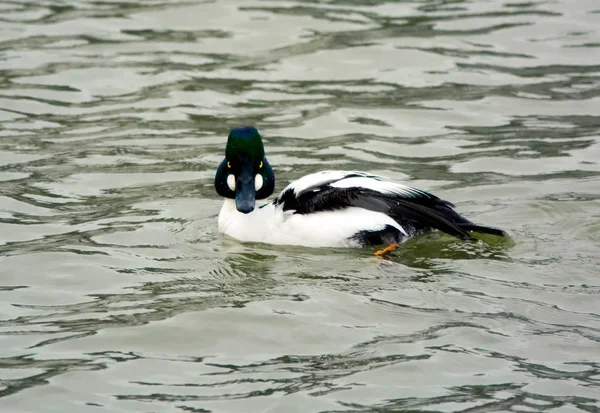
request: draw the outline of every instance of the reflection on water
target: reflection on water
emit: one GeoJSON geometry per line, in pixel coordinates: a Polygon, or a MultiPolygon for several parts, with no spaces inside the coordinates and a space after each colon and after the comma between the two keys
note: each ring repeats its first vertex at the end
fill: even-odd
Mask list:
{"type": "Polygon", "coordinates": [[[356,412],[417,410],[440,411],[600,411],[600,320],[597,303],[600,236],[599,39],[599,5],[593,0],[524,2],[448,1],[180,1],[143,0],[58,2],[0,1],[0,392],[4,411],[217,411],[356,412]],[[513,240],[464,243],[436,233],[411,240],[387,260],[376,259],[370,250],[335,250],[243,244],[219,236],[215,222],[221,203],[211,184],[230,127],[254,123],[261,131],[281,189],[291,180],[324,168],[369,170],[437,193],[475,221],[507,229],[513,240]]]}

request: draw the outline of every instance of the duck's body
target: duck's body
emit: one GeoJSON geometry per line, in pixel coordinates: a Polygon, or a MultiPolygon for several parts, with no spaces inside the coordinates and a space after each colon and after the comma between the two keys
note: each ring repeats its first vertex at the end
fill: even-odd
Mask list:
{"type": "Polygon", "coordinates": [[[412,236],[437,229],[463,239],[471,239],[470,230],[502,236],[504,232],[495,228],[476,225],[454,211],[452,204],[424,191],[389,181],[379,176],[357,171],[325,171],[305,176],[287,186],[274,201],[255,209],[253,200],[268,197],[274,190],[274,175],[265,157],[260,136],[254,128],[233,129],[229,137],[225,159],[219,168],[215,181],[217,192],[227,198],[219,214],[219,231],[241,241],[314,247],[358,247],[397,244],[412,236]]]}
{"type": "Polygon", "coordinates": [[[312,247],[360,247],[365,245],[358,240],[352,237],[369,227],[376,230],[390,224],[392,220],[382,214],[357,208],[349,208],[339,211],[328,211],[305,215],[286,213],[281,207],[271,203],[265,205],[246,215],[239,213],[235,208],[235,203],[230,200],[226,200],[219,216],[219,231],[229,236],[245,242],[259,242],[277,245],[294,245],[312,247]]]}
{"type": "Polygon", "coordinates": [[[325,171],[306,176],[292,183],[280,193],[277,199],[247,214],[238,213],[233,200],[226,200],[219,216],[219,229],[223,233],[240,240],[282,245],[299,245],[313,247],[362,247],[368,245],[375,245],[397,243],[403,238],[413,234],[412,228],[404,228],[390,216],[384,213],[355,206],[351,191],[366,188],[353,185],[384,184],[390,184],[361,172],[335,171],[325,171]]]}

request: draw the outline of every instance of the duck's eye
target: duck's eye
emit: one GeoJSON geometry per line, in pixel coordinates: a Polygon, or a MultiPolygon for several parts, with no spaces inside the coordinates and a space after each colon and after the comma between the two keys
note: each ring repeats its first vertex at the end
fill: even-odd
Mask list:
{"type": "Polygon", "coordinates": [[[263,166],[263,162],[261,161],[259,165],[259,169],[261,169],[263,166]]]}
{"type": "Polygon", "coordinates": [[[231,166],[230,162],[227,162],[227,167],[230,168],[231,168],[231,166]]]}

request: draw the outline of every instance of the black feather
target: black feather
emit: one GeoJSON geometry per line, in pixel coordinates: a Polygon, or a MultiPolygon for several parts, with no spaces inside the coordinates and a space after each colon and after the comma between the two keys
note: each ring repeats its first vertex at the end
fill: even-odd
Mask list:
{"type": "Polygon", "coordinates": [[[396,228],[390,225],[386,225],[383,229],[376,231],[359,231],[349,239],[358,243],[362,246],[386,245],[398,243],[403,239],[403,234],[396,228]]]}

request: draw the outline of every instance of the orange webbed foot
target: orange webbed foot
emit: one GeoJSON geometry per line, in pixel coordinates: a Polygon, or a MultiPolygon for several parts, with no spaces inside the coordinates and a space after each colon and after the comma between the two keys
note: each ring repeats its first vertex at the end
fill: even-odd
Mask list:
{"type": "Polygon", "coordinates": [[[386,255],[395,250],[399,248],[399,244],[395,243],[393,244],[391,244],[382,249],[375,252],[374,255],[381,257],[386,255]]]}

